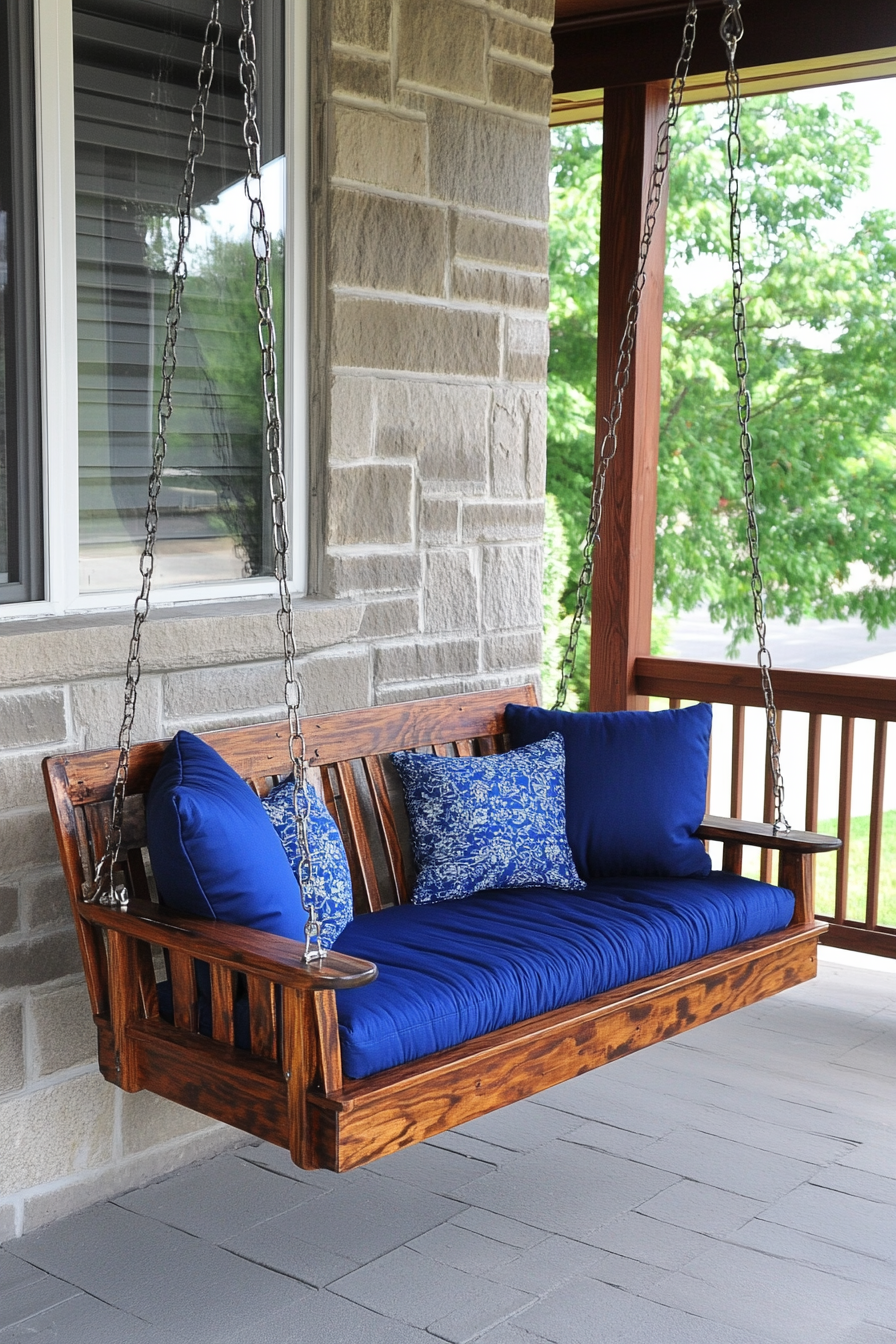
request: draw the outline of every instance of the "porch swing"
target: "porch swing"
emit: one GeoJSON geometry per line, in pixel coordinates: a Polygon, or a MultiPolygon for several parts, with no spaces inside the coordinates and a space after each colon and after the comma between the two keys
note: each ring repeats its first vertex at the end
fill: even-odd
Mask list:
{"type": "MultiPolygon", "coordinates": [[[[221,26],[216,0],[205,34],[178,218],[141,576],[128,659],[123,723],[117,748],[48,757],[43,769],[96,1024],[101,1073],[125,1091],[149,1090],[284,1147],[304,1169],[349,1170],[812,977],[821,925],[812,916],[812,855],[840,846],[836,838],[792,831],[785,820],[758,560],[737,213],[739,0],[724,0],[723,33],[729,60],[729,145],[739,412],[753,590],[776,804],[775,824],[706,818],[679,838],[696,866],[689,874],[611,873],[586,885],[573,869],[551,887],[518,881],[458,898],[413,904],[407,814],[395,770],[401,773],[413,822],[423,825],[433,794],[414,812],[413,781],[432,766],[457,778],[474,769],[483,788],[505,762],[548,751],[540,715],[561,714],[561,722],[666,724],[660,714],[563,715],[561,711],[586,603],[606,481],[628,375],[646,264],[694,39],[697,0],[691,0],[667,118],[660,131],[638,269],[619,353],[613,404],[598,457],[578,603],[555,711],[538,710],[532,686],[303,718],[287,567],[288,539],[267,228],[262,204],[252,0],[241,0],[240,58],[255,283],[285,679],[286,722],[217,732],[198,739],[250,786],[238,798],[255,806],[279,789],[293,830],[290,859],[305,915],[304,944],[263,928],[184,913],[153,900],[145,859],[148,799],[171,759],[172,743],[130,743],[140,671],[140,637],[148,611],[194,185],[221,26]],[[343,840],[358,916],[326,947],[314,855],[316,791],[343,840]],[[751,882],[738,875],[744,843],[779,852],[779,887],[751,882]],[[723,870],[707,875],[706,839],[723,842],[723,870]]],[[[637,846],[644,844],[646,799],[631,795],[620,806],[637,846]]],[[[551,810],[551,796],[534,789],[526,823],[551,810]]],[[[676,719],[668,743],[687,754],[688,720],[676,719]]],[[[496,835],[511,864],[520,857],[507,835],[496,835]]],[[[425,874],[429,855],[417,834],[414,855],[425,874]]],[[[564,836],[553,836],[553,858],[562,868],[564,836]]],[[[567,804],[575,804],[567,742],[567,804]]]]}

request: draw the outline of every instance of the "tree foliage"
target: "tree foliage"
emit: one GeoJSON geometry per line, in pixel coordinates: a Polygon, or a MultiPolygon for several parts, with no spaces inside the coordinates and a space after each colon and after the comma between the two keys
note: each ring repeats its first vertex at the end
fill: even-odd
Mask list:
{"type": "MultiPolygon", "coordinates": [[[[848,238],[837,218],[852,195],[866,188],[875,129],[856,117],[850,96],[816,106],[782,95],[747,100],[742,117],[747,314],[761,545],[768,614],[788,619],[860,617],[870,633],[896,621],[896,388],[896,217],[885,211],[869,212],[848,238]]],[[[731,348],[730,280],[702,293],[689,292],[681,279],[690,263],[728,257],[728,216],[722,108],[685,108],[675,139],[671,172],[663,359],[655,600],[671,616],[705,603],[736,644],[750,633],[751,621],[731,348]]],[[[562,526],[552,536],[565,555],[552,558],[556,595],[558,565],[567,575],[560,602],[563,614],[571,610],[578,564],[577,547],[586,523],[594,444],[594,384],[601,143],[590,127],[555,131],[551,233],[551,334],[548,483],[562,526]]],[[[556,647],[567,622],[552,611],[546,674],[558,660],[556,647]]],[[[582,692],[585,654],[577,681],[582,692]]]]}

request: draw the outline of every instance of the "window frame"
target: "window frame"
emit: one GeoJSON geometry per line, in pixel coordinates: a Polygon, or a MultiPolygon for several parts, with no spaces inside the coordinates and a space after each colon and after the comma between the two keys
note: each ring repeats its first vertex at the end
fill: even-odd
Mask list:
{"type": "MultiPolygon", "coordinates": [[[[138,590],[139,574],[135,558],[132,586],[119,592],[81,594],[78,587],[79,530],[76,203],[72,0],[34,0],[34,65],[36,132],[40,344],[44,597],[0,605],[0,623],[15,619],[130,609],[138,590]]],[[[289,586],[298,595],[306,590],[308,565],[308,124],[308,0],[285,5],[285,140],[287,188],[285,295],[285,331],[278,332],[291,547],[289,586]]],[[[154,604],[169,606],[276,595],[278,582],[271,576],[157,588],[154,604]]]]}

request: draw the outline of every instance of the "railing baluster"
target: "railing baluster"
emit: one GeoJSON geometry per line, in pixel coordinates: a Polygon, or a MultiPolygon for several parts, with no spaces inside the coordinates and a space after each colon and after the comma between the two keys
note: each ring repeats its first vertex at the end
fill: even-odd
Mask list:
{"type": "MultiPolygon", "coordinates": [[[[768,823],[775,822],[775,812],[774,783],[767,746],[766,745],[764,780],[763,820],[768,823]]],[[[768,883],[773,882],[774,852],[769,850],[762,850],[760,861],[760,880],[768,883]]],[[[783,736],[783,727],[784,713],[779,710],[777,716],[777,728],[779,743],[783,736]]]]}
{"type": "Polygon", "coordinates": [[[820,785],[820,760],[822,715],[813,712],[809,717],[809,724],[807,754],[807,771],[805,828],[809,831],[816,831],[818,824],[818,805],[820,785]]]}
{"type": "Polygon", "coordinates": [[[869,850],[865,923],[867,928],[874,928],[878,921],[878,902],[881,871],[881,858],[883,823],[884,791],[886,764],[886,748],[888,724],[886,720],[877,720],[875,727],[871,812],[869,830],[869,850]]]}
{"type": "Polygon", "coordinates": [[[842,847],[837,854],[834,922],[841,923],[847,919],[849,872],[849,855],[851,822],[855,719],[844,717],[842,721],[841,738],[838,817],[838,834],[842,841],[842,847]]]}
{"type": "Polygon", "coordinates": [[[733,819],[742,817],[743,797],[745,728],[745,705],[733,705],[732,710],[732,746],[730,814],[733,819]]]}

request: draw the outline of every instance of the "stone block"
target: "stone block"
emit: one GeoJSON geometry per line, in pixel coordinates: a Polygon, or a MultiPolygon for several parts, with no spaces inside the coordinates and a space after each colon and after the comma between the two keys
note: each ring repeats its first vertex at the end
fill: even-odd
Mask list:
{"type": "Polygon", "coordinates": [[[550,71],[554,61],[553,45],[550,34],[529,26],[503,19],[497,19],[493,22],[491,43],[493,51],[497,51],[542,65],[550,71]]]}
{"type": "Polygon", "coordinates": [[[0,812],[18,808],[44,805],[46,797],[40,763],[49,750],[45,747],[39,750],[0,756],[0,812]]]}
{"type": "Polygon", "coordinates": [[[0,1206],[0,1243],[9,1239],[16,1235],[17,1228],[16,1207],[12,1204],[4,1204],[0,1206]]]}
{"type": "Polygon", "coordinates": [[[79,973],[81,969],[81,959],[76,935],[73,927],[30,938],[23,938],[0,947],[0,991],[25,986],[35,986],[79,973]]]}
{"type": "Polygon", "coordinates": [[[347,94],[351,96],[386,103],[391,100],[391,72],[388,62],[371,60],[352,54],[333,51],[330,69],[331,91],[335,94],[347,94]]]}
{"type": "Polygon", "coordinates": [[[520,65],[499,61],[489,61],[489,93],[491,102],[516,111],[547,119],[551,111],[552,82],[549,74],[537,72],[520,65]]]}
{"type": "Polygon", "coordinates": [[[96,1032],[86,985],[82,980],[75,984],[53,989],[36,991],[31,995],[30,1012],[34,1046],[34,1069],[37,1076],[43,1076],[93,1061],[96,1056],[96,1032]]]}
{"type": "Polygon", "coordinates": [[[486,387],[431,382],[390,380],[380,386],[377,433],[377,452],[383,456],[411,456],[417,459],[421,480],[431,486],[436,484],[468,493],[485,490],[488,472],[487,445],[490,390],[486,387]]]}
{"type": "Polygon", "coordinates": [[[427,555],[423,598],[424,616],[424,631],[431,632],[473,629],[478,626],[479,606],[478,583],[474,552],[467,550],[435,551],[427,555]]]}
{"type": "Polygon", "coordinates": [[[545,508],[542,503],[533,501],[472,501],[464,504],[463,511],[462,540],[466,543],[497,541],[513,541],[525,538],[542,538],[545,508]]]}
{"type": "MultiPolygon", "coordinates": [[[[383,705],[419,699],[470,693],[481,690],[494,689],[504,684],[504,678],[477,674],[469,676],[422,680],[415,682],[378,687],[376,693],[376,705],[383,705]]],[[[474,1156],[480,1157],[485,1146],[480,1144],[474,1156]]],[[[468,1139],[467,1144],[473,1145],[474,1141],[468,1139]]]]}
{"type": "Polygon", "coordinates": [[[0,742],[5,749],[42,744],[64,743],[67,733],[64,694],[61,688],[28,691],[0,694],[0,742]]]}
{"type": "Polygon", "coordinates": [[[362,47],[376,51],[388,51],[390,38],[391,0],[346,0],[334,0],[332,16],[332,40],[347,45],[362,47]]]}
{"type": "Polygon", "coordinates": [[[112,1154],[116,1090],[108,1086],[98,1073],[89,1073],[32,1093],[17,1096],[0,1105],[0,1127],[5,1137],[0,1149],[0,1194],[8,1194],[61,1179],[110,1161],[112,1154]]]}
{"type": "Polygon", "coordinates": [[[120,1126],[122,1150],[125,1156],[137,1154],[184,1136],[212,1128],[214,1123],[206,1116],[148,1092],[122,1095],[120,1126]]]}
{"type": "Polygon", "coordinates": [[[330,203],[330,255],[331,279],[334,284],[380,291],[394,291],[436,297],[444,297],[447,250],[447,214],[442,208],[355,190],[335,188],[330,203]]]}
{"type": "Polygon", "coordinates": [[[495,394],[491,426],[491,483],[494,494],[504,498],[526,495],[526,477],[528,438],[528,400],[525,393],[511,388],[498,388],[495,394]]]}
{"type": "Polygon", "coordinates": [[[335,364],[344,367],[387,369],[488,378],[498,376],[500,360],[500,322],[498,314],[415,303],[336,296],[332,344],[335,364]]]}
{"type": "Polygon", "coordinates": [[[392,682],[411,682],[426,678],[475,673],[478,669],[478,640],[466,638],[456,639],[411,641],[382,647],[375,651],[374,660],[376,685],[392,682]]]}
{"type": "MultiPolygon", "coordinates": [[[[77,682],[71,688],[73,731],[82,748],[88,749],[109,747],[118,740],[124,704],[124,675],[114,678],[77,682]]],[[[157,740],[162,734],[162,712],[161,677],[143,675],[140,681],[133,734],[133,742],[157,740]]]]}
{"type": "Polygon", "coordinates": [[[298,666],[304,687],[308,714],[319,714],[368,706],[371,701],[369,652],[363,649],[303,659],[298,666]]]}
{"type": "Polygon", "coordinates": [[[0,1092],[17,1091],[22,1087],[25,1079],[23,1025],[23,1012],[21,1004],[15,1003],[0,1004],[0,1092]]]}
{"type": "Polygon", "coordinates": [[[399,116],[341,105],[334,108],[333,163],[333,176],[338,179],[369,184],[410,194],[425,194],[426,188],[427,127],[425,120],[416,117],[399,116]]]}
{"type": "Polygon", "coordinates": [[[330,461],[366,458],[372,455],[376,408],[376,380],[362,377],[338,376],[332,379],[330,401],[330,461]]]}
{"type": "Polygon", "coordinates": [[[367,465],[336,467],[330,473],[328,507],[328,532],[330,544],[336,546],[410,544],[413,539],[414,507],[414,473],[412,465],[378,463],[367,465]]]}
{"type": "Polygon", "coordinates": [[[420,502],[418,526],[419,543],[424,546],[451,545],[459,540],[459,521],[460,503],[457,499],[423,498],[420,502]]]}
{"type": "Polygon", "coordinates": [[[518,224],[463,212],[454,212],[452,216],[452,241],[453,255],[461,258],[504,266],[512,266],[535,272],[548,272],[548,232],[544,225],[518,224]]]}
{"type": "Polygon", "coordinates": [[[49,812],[45,806],[40,809],[29,809],[0,816],[0,854],[3,864],[12,863],[18,871],[35,865],[52,863],[59,856],[49,812]]]}
{"type": "Polygon", "coordinates": [[[538,390],[528,390],[527,395],[528,429],[527,442],[526,489],[530,497],[541,498],[545,495],[547,430],[547,399],[546,392],[543,388],[538,390]]]}
{"type": "Polygon", "coordinates": [[[380,553],[370,552],[363,555],[331,555],[327,557],[327,585],[336,595],[362,594],[417,591],[421,586],[422,566],[420,555],[411,553],[380,553]]]}
{"type": "Polygon", "coordinates": [[[64,876],[57,865],[51,869],[37,874],[29,874],[23,880],[20,887],[22,913],[25,925],[30,931],[71,919],[71,906],[64,876]]]}
{"type": "Polygon", "coordinates": [[[540,663],[542,651],[542,634],[540,629],[525,631],[518,631],[487,636],[483,642],[483,662],[486,670],[513,669],[526,668],[540,663]]]}
{"type": "Polygon", "coordinates": [[[515,381],[543,384],[546,378],[549,347],[549,328],[545,319],[517,317],[508,317],[505,330],[505,376],[515,381]]]}
{"type": "Polygon", "coordinates": [[[452,289],[453,297],[467,301],[495,304],[503,308],[522,308],[546,311],[549,295],[548,277],[460,263],[452,268],[452,289]]]}
{"type": "MultiPolygon", "coordinates": [[[[164,704],[166,725],[172,722],[245,710],[279,707],[283,700],[283,670],[281,662],[272,662],[257,664],[244,664],[229,668],[204,668],[169,674],[164,680],[164,704]]],[[[272,654],[275,648],[272,636],[272,654]]]]}
{"type": "Polygon", "coordinates": [[[535,546],[510,545],[486,547],[483,551],[482,568],[483,627],[489,631],[540,625],[542,618],[541,576],[542,560],[540,548],[535,546]]]}
{"type": "Polygon", "coordinates": [[[0,891],[0,937],[15,931],[19,926],[19,891],[17,886],[1,886],[0,891]]]}
{"type": "Polygon", "coordinates": [[[490,210],[527,219],[547,220],[550,145],[547,121],[543,127],[494,112],[433,98],[429,114],[430,183],[433,196],[461,205],[490,210]]]}
{"type": "Polygon", "coordinates": [[[398,34],[398,80],[485,100],[486,88],[483,54],[487,45],[488,21],[485,12],[455,0],[401,0],[398,34]]]}
{"type": "Polygon", "coordinates": [[[553,0],[493,0],[495,7],[541,22],[549,27],[553,22],[555,5],[553,0]]]}
{"type": "Polygon", "coordinates": [[[370,603],[365,610],[365,614],[359,633],[360,639],[378,639],[412,634],[418,631],[420,624],[420,600],[415,596],[370,603]]]}

